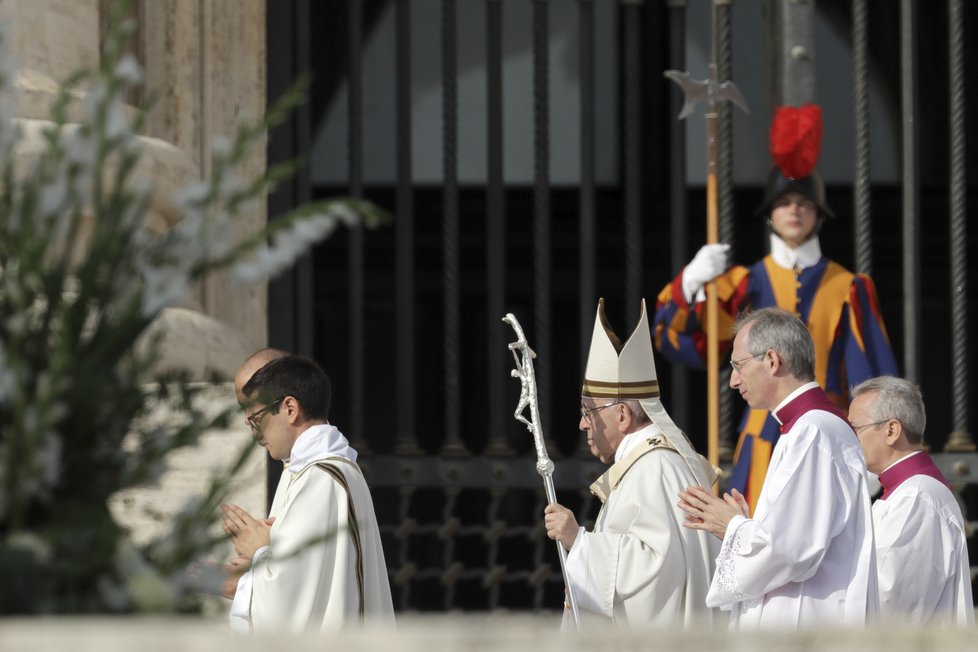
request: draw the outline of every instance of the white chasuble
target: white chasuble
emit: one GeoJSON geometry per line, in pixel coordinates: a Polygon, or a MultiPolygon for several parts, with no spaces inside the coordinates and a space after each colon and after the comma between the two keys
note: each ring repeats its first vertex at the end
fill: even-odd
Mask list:
{"type": "MultiPolygon", "coordinates": [[[[567,567],[571,586],[578,603],[583,629],[596,622],[631,628],[712,623],[712,610],[706,608],[705,600],[719,543],[712,535],[683,527],[684,514],[677,506],[679,493],[688,486],[700,484],[681,455],[667,446],[658,448],[651,442],[662,442],[661,438],[642,436],[630,453],[618,461],[591,487],[600,498],[602,483],[609,491],[592,532],[581,530],[569,554],[567,567]]],[[[641,435],[644,430],[629,436],[641,435]]]]}
{"type": "Polygon", "coordinates": [[[968,627],[975,622],[970,568],[963,517],[956,499],[925,451],[899,461],[880,475],[886,492],[873,506],[880,588],[880,611],[883,618],[892,622],[916,624],[933,623],[968,627]],[[928,475],[910,467],[918,467],[930,465],[934,473],[928,475]]]}
{"type": "Polygon", "coordinates": [[[269,515],[276,519],[270,530],[270,545],[256,552],[252,570],[240,579],[232,608],[232,625],[245,614],[254,633],[317,630],[328,631],[361,621],[393,623],[394,617],[386,564],[371,496],[359,468],[346,456],[337,454],[336,436],[347,442],[333,426],[321,425],[304,432],[297,441],[289,464],[278,487],[269,515]]]}
{"type": "Polygon", "coordinates": [[[775,412],[785,429],[775,448],[753,518],[736,517],[728,524],[707,604],[730,611],[732,628],[774,627],[789,628],[862,626],[878,613],[879,594],[870,503],[867,487],[864,456],[854,431],[815,383],[775,412]]]}

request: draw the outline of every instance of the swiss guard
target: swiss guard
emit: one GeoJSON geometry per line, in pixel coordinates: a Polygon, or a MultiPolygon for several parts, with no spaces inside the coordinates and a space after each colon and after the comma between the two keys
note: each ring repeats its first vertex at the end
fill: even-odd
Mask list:
{"type": "MultiPolygon", "coordinates": [[[[849,403],[848,388],[874,376],[899,374],[882,318],[875,286],[867,274],[854,274],[822,254],[818,235],[824,223],[836,217],[826,201],[824,183],[816,168],[823,128],[820,106],[811,104],[800,107],[778,107],[770,128],[770,151],[775,164],[768,178],[764,198],[755,215],[766,220],[771,254],[749,266],[727,266],[728,244],[704,245],[677,277],[660,292],[654,322],[656,347],[668,360],[702,368],[705,362],[707,337],[703,327],[705,283],[716,280],[719,304],[719,336],[722,358],[729,352],[731,327],[741,311],[778,306],[796,315],[807,325],[815,342],[817,382],[843,411],[849,403]]],[[[778,422],[766,411],[747,409],[740,423],[734,470],[728,487],[742,492],[754,510],[771,455],[780,433],[778,422]]]]}

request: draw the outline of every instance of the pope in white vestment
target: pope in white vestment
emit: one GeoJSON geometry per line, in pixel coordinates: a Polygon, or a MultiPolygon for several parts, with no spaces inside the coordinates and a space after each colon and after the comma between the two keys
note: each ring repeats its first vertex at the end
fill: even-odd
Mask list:
{"type": "Polygon", "coordinates": [[[393,623],[393,610],[385,559],[370,492],[356,463],[356,452],[334,425],[314,425],[302,433],[296,441],[275,495],[269,516],[275,519],[270,531],[270,545],[255,552],[252,568],[239,579],[230,614],[232,628],[238,631],[269,632],[317,630],[334,630],[351,622],[364,621],[393,623]]]}
{"type": "Polygon", "coordinates": [[[706,604],[731,611],[731,627],[762,627],[862,626],[877,613],[879,600],[872,520],[863,453],[851,426],[815,382],[800,386],[772,412],[784,429],[773,455],[753,518],[736,516],[729,522],[706,604]]]}
{"type": "Polygon", "coordinates": [[[681,455],[669,448],[658,448],[648,442],[663,441],[657,425],[652,424],[624,438],[615,456],[615,464],[593,487],[620,475],[620,481],[607,495],[592,532],[582,529],[568,556],[568,575],[585,623],[589,614],[600,615],[616,624],[634,627],[708,624],[712,616],[705,602],[713,565],[719,546],[715,538],[682,527],[682,513],[677,509],[675,497],[689,484],[698,482],[681,455]]]}
{"type": "MultiPolygon", "coordinates": [[[[545,516],[549,534],[568,549],[566,569],[569,590],[576,600],[584,631],[596,624],[630,628],[710,625],[714,615],[705,602],[719,542],[709,534],[682,528],[683,515],[675,503],[680,490],[692,483],[710,486],[715,476],[712,468],[698,455],[661,405],[653,357],[651,336],[643,300],[639,323],[624,345],[609,327],[600,301],[582,390],[580,427],[587,435],[592,454],[612,466],[589,488],[604,503],[592,531],[586,531],[566,508],[556,504],[548,506],[545,516]]],[[[572,614],[566,611],[565,625],[572,614]]]]}

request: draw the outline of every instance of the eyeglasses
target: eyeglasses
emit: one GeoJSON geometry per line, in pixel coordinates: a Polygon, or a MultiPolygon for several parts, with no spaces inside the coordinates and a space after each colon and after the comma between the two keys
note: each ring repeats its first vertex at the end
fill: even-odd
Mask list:
{"type": "Polygon", "coordinates": [[[736,360],[730,360],[729,363],[733,370],[739,374],[741,373],[741,370],[744,365],[748,361],[762,357],[766,354],[766,352],[750,356],[736,360]]]}
{"type": "Polygon", "coordinates": [[[587,408],[582,405],[580,408],[581,416],[591,424],[592,419],[591,414],[599,410],[619,404],[624,402],[620,400],[592,408],[587,408]]]}
{"type": "Polygon", "coordinates": [[[258,431],[261,420],[266,413],[283,401],[285,397],[280,397],[268,405],[248,416],[246,418],[252,430],[258,431]]]}
{"type": "Polygon", "coordinates": [[[888,423],[889,419],[885,420],[875,422],[859,425],[858,426],[850,422],[850,425],[853,429],[857,435],[863,430],[870,427],[876,428],[883,424],[888,423]]]}

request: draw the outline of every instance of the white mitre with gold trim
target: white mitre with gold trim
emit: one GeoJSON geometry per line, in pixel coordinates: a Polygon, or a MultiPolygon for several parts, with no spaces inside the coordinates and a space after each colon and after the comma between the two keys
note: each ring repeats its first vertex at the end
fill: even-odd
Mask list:
{"type": "Polygon", "coordinates": [[[664,437],[684,458],[697,480],[705,487],[711,486],[715,480],[715,474],[707,470],[712,468],[702,456],[697,453],[685,435],[674,423],[659,400],[660,394],[653,354],[653,347],[644,298],[641,302],[640,320],[624,345],[607,322],[603,297],[599,302],[582,389],[582,397],[601,400],[637,400],[653,423],[661,430],[664,437]]]}

